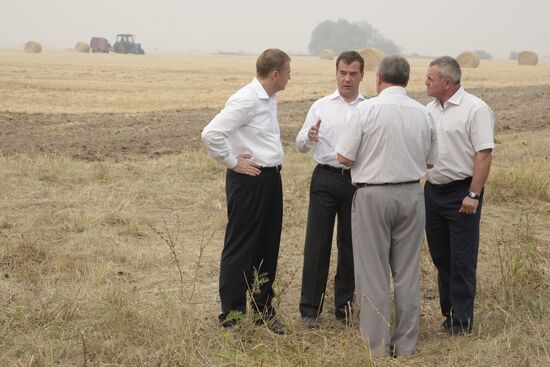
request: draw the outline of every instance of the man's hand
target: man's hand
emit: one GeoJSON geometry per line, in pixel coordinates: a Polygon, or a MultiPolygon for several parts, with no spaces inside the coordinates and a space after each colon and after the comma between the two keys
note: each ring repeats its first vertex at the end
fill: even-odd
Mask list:
{"type": "Polygon", "coordinates": [[[251,160],[251,156],[247,154],[242,154],[237,156],[237,164],[232,170],[238,173],[253,176],[257,176],[261,174],[261,166],[251,160]]]}
{"type": "Polygon", "coordinates": [[[470,215],[472,215],[476,214],[477,208],[479,204],[479,200],[473,199],[468,196],[466,196],[463,200],[461,208],[459,209],[459,213],[470,215]]]}
{"type": "Polygon", "coordinates": [[[321,120],[318,120],[310,129],[308,133],[308,137],[311,141],[316,142],[318,142],[319,141],[318,136],[319,131],[321,122],[321,120]]]}

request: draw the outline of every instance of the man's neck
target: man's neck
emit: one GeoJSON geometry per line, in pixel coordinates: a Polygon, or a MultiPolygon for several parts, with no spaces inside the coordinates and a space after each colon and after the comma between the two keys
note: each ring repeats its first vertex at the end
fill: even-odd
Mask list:
{"type": "Polygon", "coordinates": [[[356,92],[354,95],[350,96],[344,96],[341,92],[340,95],[344,100],[347,104],[352,103],[358,98],[359,92],[356,92]]]}
{"type": "Polygon", "coordinates": [[[446,101],[447,101],[460,89],[461,85],[459,84],[452,87],[452,88],[440,98],[438,98],[438,100],[440,103],[442,107],[443,107],[446,101]]]}
{"type": "Polygon", "coordinates": [[[387,82],[381,81],[377,89],[378,94],[379,94],[384,90],[391,87],[395,87],[406,88],[406,86],[393,84],[387,82]]]}
{"type": "Polygon", "coordinates": [[[257,77],[258,80],[266,92],[269,97],[272,97],[277,91],[269,79],[261,79],[257,77]]]}

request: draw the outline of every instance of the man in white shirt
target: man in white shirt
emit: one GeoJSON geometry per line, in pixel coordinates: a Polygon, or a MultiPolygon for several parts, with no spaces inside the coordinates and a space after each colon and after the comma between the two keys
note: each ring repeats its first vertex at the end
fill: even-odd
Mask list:
{"type": "Polygon", "coordinates": [[[283,334],[284,330],[276,318],[272,301],[274,294],[272,286],[275,278],[282,224],[282,188],[280,172],[282,167],[283,153],[277,116],[276,92],[283,90],[290,78],[290,57],[280,49],[267,49],[259,57],[256,64],[257,74],[253,81],[242,88],[229,98],[223,109],[203,130],[202,139],[210,154],[227,168],[226,187],[228,220],[220,266],[219,288],[222,312],[219,317],[220,325],[233,328],[237,321],[246,312],[247,292],[251,297],[252,308],[261,316],[257,323],[265,323],[274,332],[283,334]]]}
{"type": "Polygon", "coordinates": [[[423,191],[419,181],[424,176],[435,160],[437,152],[437,138],[434,124],[425,107],[408,96],[405,89],[409,79],[410,67],[406,59],[399,56],[385,56],[379,64],[376,79],[378,96],[361,103],[341,135],[336,148],[339,162],[351,168],[352,181],[357,187],[352,206],[352,225],[356,294],[361,306],[360,317],[360,329],[374,355],[408,356],[414,351],[419,332],[420,301],[419,296],[419,260],[424,232],[425,215],[423,191]],[[393,277],[396,326],[390,335],[391,306],[390,283],[393,277]]]}
{"type": "Polygon", "coordinates": [[[351,183],[350,170],[339,163],[336,157],[335,146],[340,133],[348,122],[352,112],[359,103],[366,100],[358,89],[364,73],[364,60],[356,51],[347,51],[339,55],[336,61],[336,71],[337,91],[314,102],[309,111],[302,128],[296,138],[296,149],[304,154],[313,148],[313,159],[317,163],[311,179],[309,208],[304,251],[304,259],[300,305],[300,313],[305,324],[309,327],[315,328],[319,327],[318,317],[322,310],[328,275],[335,218],[338,217],[337,243],[338,251],[337,267],[334,283],[335,314],[337,318],[346,322],[350,321],[354,290],[353,254],[351,234],[351,204],[355,188],[351,183]]]}
{"type": "Polygon", "coordinates": [[[457,61],[448,55],[434,60],[430,64],[426,77],[427,94],[436,98],[427,106],[437,126],[439,146],[439,158],[428,174],[428,181],[425,186],[426,214],[426,234],[431,255],[438,272],[440,302],[442,313],[445,319],[441,326],[442,330],[452,335],[461,335],[472,331],[475,292],[476,288],[476,273],[483,189],[488,176],[492,159],[494,120],[494,113],[485,102],[465,91],[461,84],[461,70],[457,61]]]}

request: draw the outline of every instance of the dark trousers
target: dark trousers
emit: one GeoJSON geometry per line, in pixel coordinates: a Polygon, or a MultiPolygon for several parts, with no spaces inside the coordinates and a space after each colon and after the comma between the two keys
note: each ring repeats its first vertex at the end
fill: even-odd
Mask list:
{"type": "Polygon", "coordinates": [[[431,256],[438,271],[438,276],[440,303],[443,316],[452,319],[453,323],[469,328],[473,326],[474,302],[476,290],[476,272],[480,230],[480,220],[482,205],[482,195],[475,215],[460,214],[458,211],[469,190],[471,178],[460,181],[455,181],[446,185],[434,185],[428,182],[425,186],[426,220],[426,228],[427,240],[431,256]]]}
{"type": "Polygon", "coordinates": [[[219,285],[222,313],[219,318],[222,323],[231,311],[235,311],[246,314],[247,293],[252,293],[251,301],[253,310],[262,313],[262,316],[268,319],[275,316],[275,311],[272,305],[272,301],[274,294],[272,287],[275,278],[280,241],[283,209],[281,175],[277,172],[263,172],[258,176],[251,176],[240,174],[228,169],[226,177],[226,188],[228,221],[226,229],[224,245],[221,257],[219,285]],[[258,279],[254,279],[254,270],[259,274],[266,274],[258,279]]]}
{"type": "Polygon", "coordinates": [[[328,275],[335,218],[338,218],[337,240],[338,254],[337,270],[334,281],[334,296],[336,316],[344,319],[354,296],[354,275],[351,224],[351,206],[355,188],[351,183],[351,175],[326,171],[319,164],[313,171],[310,189],[310,198],[305,242],[301,297],[299,309],[302,316],[317,317],[322,310],[328,275]]]}

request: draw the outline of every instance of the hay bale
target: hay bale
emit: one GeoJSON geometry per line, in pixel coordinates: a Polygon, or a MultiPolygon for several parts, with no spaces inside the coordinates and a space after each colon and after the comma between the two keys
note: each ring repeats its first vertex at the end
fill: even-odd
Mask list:
{"type": "Polygon", "coordinates": [[[320,59],[325,60],[331,60],[333,59],[335,55],[333,50],[329,49],[323,49],[319,55],[320,59]]]}
{"type": "Polygon", "coordinates": [[[476,68],[478,67],[480,63],[480,59],[479,55],[475,52],[467,51],[465,51],[458,55],[457,60],[461,68],[476,68]]]}
{"type": "Polygon", "coordinates": [[[377,48],[365,48],[356,51],[364,58],[365,64],[365,70],[375,70],[377,66],[380,61],[385,55],[383,51],[377,48]]]}
{"type": "Polygon", "coordinates": [[[40,43],[32,41],[30,41],[26,43],[24,47],[24,51],[28,53],[41,53],[42,49],[42,47],[40,43]]]}
{"type": "Polygon", "coordinates": [[[535,52],[529,51],[523,51],[519,53],[518,58],[518,64],[521,65],[537,65],[538,61],[538,56],[535,52]]]}
{"type": "Polygon", "coordinates": [[[74,50],[77,52],[86,53],[90,52],[90,47],[87,43],[83,42],[79,42],[75,45],[74,50]]]}

